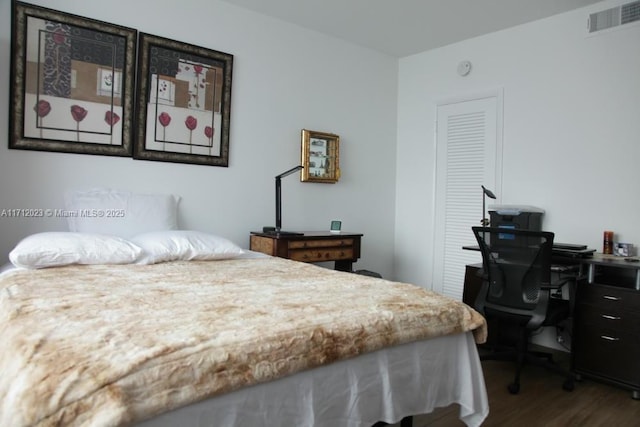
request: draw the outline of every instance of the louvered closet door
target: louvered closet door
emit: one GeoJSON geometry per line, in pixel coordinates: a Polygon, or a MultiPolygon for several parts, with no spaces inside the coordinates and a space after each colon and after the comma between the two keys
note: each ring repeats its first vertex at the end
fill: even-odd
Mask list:
{"type": "MultiPolygon", "coordinates": [[[[470,227],[482,224],[482,185],[491,190],[500,198],[499,175],[501,148],[498,139],[498,95],[466,101],[439,105],[437,111],[437,148],[434,247],[433,289],[444,294],[461,300],[463,292],[465,265],[482,261],[479,252],[463,250],[462,246],[476,244],[470,227]]],[[[487,199],[487,205],[497,203],[497,200],[487,199]]]]}

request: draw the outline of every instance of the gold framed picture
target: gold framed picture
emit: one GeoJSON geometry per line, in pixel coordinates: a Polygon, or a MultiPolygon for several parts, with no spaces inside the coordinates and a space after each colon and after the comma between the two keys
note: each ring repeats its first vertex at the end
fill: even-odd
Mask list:
{"type": "Polygon", "coordinates": [[[340,137],[335,134],[302,129],[301,163],[303,167],[301,174],[301,181],[306,182],[331,183],[335,183],[340,179],[339,156],[339,147],[340,137]]]}

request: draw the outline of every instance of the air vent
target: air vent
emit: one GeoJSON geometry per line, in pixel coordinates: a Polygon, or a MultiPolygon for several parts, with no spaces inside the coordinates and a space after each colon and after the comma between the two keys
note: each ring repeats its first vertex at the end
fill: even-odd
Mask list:
{"type": "Polygon", "coordinates": [[[588,22],[588,29],[589,33],[593,33],[599,31],[635,22],[640,21],[640,0],[628,3],[609,9],[596,13],[590,14],[588,22]]]}

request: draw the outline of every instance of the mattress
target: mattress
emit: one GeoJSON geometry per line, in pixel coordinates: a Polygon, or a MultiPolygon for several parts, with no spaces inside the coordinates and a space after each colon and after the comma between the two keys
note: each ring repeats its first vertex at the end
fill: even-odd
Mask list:
{"type": "MultiPolygon", "coordinates": [[[[6,272],[0,276],[0,342],[4,343],[0,358],[0,425],[129,425],[208,399],[217,400],[237,391],[247,390],[337,363],[353,361],[392,347],[448,336],[472,336],[478,343],[486,339],[486,324],[481,315],[462,303],[412,285],[328,270],[312,265],[271,257],[267,258],[198,262],[171,262],[152,265],[89,265],[6,272]]],[[[463,357],[472,364],[478,355],[467,352],[463,357]]]]}
{"type": "Polygon", "coordinates": [[[303,372],[277,380],[242,389],[178,409],[140,423],[139,427],[235,427],[240,426],[263,427],[283,426],[316,427],[370,427],[379,421],[395,423],[407,416],[430,413],[436,408],[459,404],[459,419],[468,426],[480,426],[489,413],[488,399],[481,366],[472,333],[468,332],[395,346],[303,372]]]}

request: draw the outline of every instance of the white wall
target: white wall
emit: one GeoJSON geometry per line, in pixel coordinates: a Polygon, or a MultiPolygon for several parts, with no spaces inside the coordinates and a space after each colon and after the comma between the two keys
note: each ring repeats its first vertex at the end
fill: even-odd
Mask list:
{"type": "MultiPolygon", "coordinates": [[[[450,98],[500,88],[504,89],[504,143],[501,203],[533,205],[545,209],[543,228],[556,233],[556,241],[586,244],[601,251],[603,230],[614,230],[617,240],[640,245],[640,228],[637,217],[640,207],[638,165],[640,156],[640,26],[634,25],[587,38],[585,25],[588,14],[619,4],[611,1],[401,59],[399,75],[396,229],[395,269],[397,278],[431,288],[433,242],[435,144],[434,127],[437,102],[450,98]],[[470,60],[474,67],[467,77],[457,76],[456,67],[461,60],[470,60]]],[[[478,211],[482,204],[479,192],[478,211]]]]}
{"type": "MultiPolygon", "coordinates": [[[[230,163],[228,168],[143,161],[122,158],[13,150],[7,149],[10,45],[10,1],[2,0],[0,4],[0,187],[0,209],[21,208],[62,208],[63,192],[68,189],[102,186],[148,192],[169,192],[182,196],[180,211],[182,228],[206,230],[225,236],[247,248],[249,231],[274,224],[274,176],[299,163],[300,151],[300,132],[302,128],[336,133],[341,136],[341,180],[335,185],[299,182],[296,175],[283,179],[283,227],[295,230],[327,230],[331,219],[342,219],[344,230],[364,233],[362,256],[356,267],[377,271],[388,277],[392,275],[395,183],[395,155],[398,59],[368,50],[214,0],[195,0],[161,4],[151,0],[95,2],[83,2],[67,0],[32,1],[38,5],[129,27],[145,32],[234,54],[230,140],[230,163]]],[[[32,232],[65,229],[64,220],[34,220],[0,217],[0,263],[19,239],[32,232]]]]}

